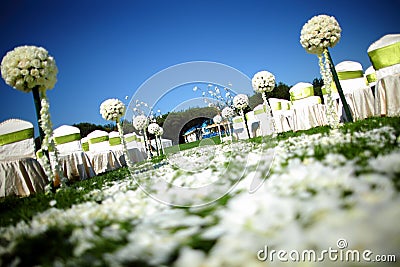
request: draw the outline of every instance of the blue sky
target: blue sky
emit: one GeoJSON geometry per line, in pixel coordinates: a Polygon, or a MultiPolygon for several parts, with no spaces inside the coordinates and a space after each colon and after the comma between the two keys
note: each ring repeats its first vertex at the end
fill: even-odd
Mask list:
{"type": "MultiPolygon", "coordinates": [[[[277,80],[291,85],[301,81],[310,82],[319,75],[317,57],[306,53],[299,43],[299,36],[303,24],[314,15],[326,14],[335,16],[342,28],[342,40],[330,51],[336,64],[344,60],[354,60],[360,62],[365,70],[370,64],[367,53],[368,46],[386,33],[399,33],[398,11],[400,7],[400,0],[362,1],[323,1],[319,0],[239,1],[153,1],[119,1],[83,0],[79,1],[53,0],[2,0],[0,4],[0,30],[1,34],[0,51],[1,58],[14,47],[26,44],[44,46],[55,59],[59,70],[57,85],[49,93],[52,120],[55,127],[65,124],[88,122],[99,124],[109,123],[99,115],[99,105],[106,99],[131,97],[140,86],[153,75],[173,65],[194,61],[209,61],[221,63],[235,68],[251,78],[257,72],[265,69],[275,74],[277,80]]],[[[20,118],[35,122],[35,114],[32,96],[13,89],[0,80],[0,121],[10,118],[20,118]]],[[[159,107],[164,114],[182,100],[175,96],[159,107]]]]}

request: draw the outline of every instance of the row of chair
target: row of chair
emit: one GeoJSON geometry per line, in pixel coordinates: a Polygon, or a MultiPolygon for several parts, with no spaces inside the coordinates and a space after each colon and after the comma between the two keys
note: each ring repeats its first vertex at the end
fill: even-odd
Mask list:
{"type": "MultiPolygon", "coordinates": [[[[16,119],[11,119],[0,123],[0,197],[12,195],[25,196],[43,190],[46,184],[49,182],[43,170],[43,153],[35,153],[34,132],[33,124],[27,121],[16,119]]],[[[101,173],[119,168],[127,164],[123,151],[121,141],[117,132],[94,131],[85,138],[81,140],[80,130],[76,127],[67,125],[63,125],[53,131],[55,144],[59,153],[58,158],[64,176],[71,180],[81,180],[89,178],[101,173]]],[[[145,157],[144,138],[133,133],[125,135],[125,139],[127,143],[128,152],[131,162],[143,161],[145,157]]],[[[50,164],[55,167],[55,158],[54,151],[49,151],[50,164]]]]}
{"type": "MultiPolygon", "coordinates": [[[[372,65],[364,73],[361,63],[353,61],[343,61],[335,66],[341,87],[354,120],[360,120],[374,116],[400,116],[400,34],[390,34],[384,36],[369,47],[368,52],[372,65]]],[[[290,100],[273,98],[268,99],[272,112],[272,118],[277,132],[305,130],[317,126],[327,125],[326,106],[328,99],[328,94],[324,87],[322,89],[324,105],[320,96],[314,96],[313,84],[301,82],[293,86],[290,90],[290,100]]],[[[245,129],[243,118],[239,117],[233,118],[233,131],[235,139],[245,139],[257,136],[272,134],[272,121],[268,120],[265,105],[259,105],[245,115],[249,134],[245,129]]],[[[334,102],[334,111],[340,119],[344,116],[344,109],[336,86],[332,82],[331,87],[332,91],[330,95],[334,102]]]]}

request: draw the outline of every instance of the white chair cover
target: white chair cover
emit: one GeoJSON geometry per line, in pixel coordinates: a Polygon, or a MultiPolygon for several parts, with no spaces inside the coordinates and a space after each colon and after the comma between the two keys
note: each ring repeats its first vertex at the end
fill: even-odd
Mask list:
{"type": "Polygon", "coordinates": [[[376,71],[376,76],[378,80],[387,76],[400,74],[400,34],[387,34],[379,39],[369,46],[368,50],[367,50],[370,60],[376,71]]]}
{"type": "Polygon", "coordinates": [[[271,113],[271,118],[267,115],[266,110],[263,104],[260,104],[253,109],[254,113],[254,115],[256,118],[260,123],[260,131],[262,136],[270,135],[273,134],[272,121],[268,121],[272,119],[274,119],[271,113]]]}
{"type": "Polygon", "coordinates": [[[369,86],[371,87],[376,85],[377,78],[376,77],[376,72],[374,68],[372,67],[374,66],[371,66],[367,68],[365,72],[365,77],[367,81],[369,86]]]}
{"type": "Polygon", "coordinates": [[[303,82],[299,82],[292,87],[289,91],[291,95],[292,103],[292,107],[294,114],[294,122],[292,128],[295,131],[302,130],[306,130],[315,127],[325,125],[327,121],[326,117],[326,113],[325,106],[321,104],[321,98],[318,96],[314,96],[314,92],[313,85],[309,83],[303,82]]]}
{"type": "Polygon", "coordinates": [[[132,163],[139,162],[143,161],[144,160],[146,156],[143,152],[139,146],[138,138],[136,134],[134,133],[130,133],[125,135],[125,140],[127,145],[127,149],[129,154],[130,159],[132,163]]]}
{"type": "Polygon", "coordinates": [[[247,126],[249,130],[250,134],[250,138],[256,137],[257,136],[261,136],[262,134],[260,125],[260,121],[255,117],[254,112],[255,111],[251,111],[245,114],[247,122],[247,126]]]}
{"type": "Polygon", "coordinates": [[[87,138],[89,143],[89,152],[87,152],[87,156],[88,155],[93,167],[96,174],[102,173],[108,171],[114,170],[120,168],[121,166],[116,156],[110,147],[109,142],[109,136],[107,132],[99,130],[96,130],[88,134],[87,138]]]}
{"type": "Polygon", "coordinates": [[[233,123],[232,128],[233,126],[233,134],[236,139],[237,140],[248,139],[249,137],[244,123],[245,123],[242,117],[241,116],[237,116],[232,119],[233,123]]]}
{"type": "Polygon", "coordinates": [[[118,160],[120,165],[122,166],[126,166],[127,165],[126,163],[125,154],[124,156],[122,141],[117,131],[113,131],[109,133],[109,142],[110,148],[114,153],[118,160]]]}
{"type": "Polygon", "coordinates": [[[400,116],[400,38],[400,34],[389,34],[384,36],[372,44],[370,46],[367,51],[371,62],[376,71],[377,83],[375,87],[375,115],[400,116]]]}
{"type": "Polygon", "coordinates": [[[0,123],[0,197],[11,196],[9,195],[26,196],[38,192],[43,191],[47,183],[49,182],[40,164],[35,158],[34,131],[32,123],[17,119],[11,119],[0,123]]]}
{"type": "MultiPolygon", "coordinates": [[[[355,120],[365,119],[374,115],[374,97],[372,92],[368,84],[363,72],[362,66],[360,63],[353,61],[344,61],[334,66],[338,74],[339,80],[347,101],[353,114],[355,120]]],[[[342,106],[340,102],[339,107],[340,111],[342,106]]]]}
{"type": "MultiPolygon", "coordinates": [[[[71,180],[82,180],[90,178],[96,175],[90,160],[87,154],[82,150],[81,141],[80,129],[76,127],[67,125],[63,125],[53,130],[53,134],[57,149],[59,153],[59,162],[63,171],[64,176],[71,180]]],[[[50,152],[51,163],[54,168],[55,161],[54,154],[50,152]]]]}
{"type": "Polygon", "coordinates": [[[268,101],[271,108],[272,113],[275,124],[276,130],[279,134],[279,132],[284,132],[292,130],[293,115],[293,111],[290,110],[290,101],[283,99],[273,98],[269,98],[268,101]],[[286,106],[285,109],[282,109],[282,106],[286,106]],[[286,107],[289,105],[289,108],[286,107]]]}

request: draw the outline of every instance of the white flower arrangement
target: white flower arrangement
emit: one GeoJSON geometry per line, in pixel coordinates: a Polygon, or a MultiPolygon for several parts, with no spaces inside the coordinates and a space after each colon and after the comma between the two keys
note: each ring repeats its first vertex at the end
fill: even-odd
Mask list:
{"type": "Polygon", "coordinates": [[[249,100],[247,95],[243,94],[237,94],[233,99],[233,103],[234,107],[241,110],[245,108],[249,105],[249,100]]]}
{"type": "Polygon", "coordinates": [[[217,124],[220,124],[222,122],[222,118],[221,115],[217,115],[213,118],[213,122],[217,124]]]}
{"type": "MultiPolygon", "coordinates": [[[[53,139],[53,129],[49,109],[49,103],[45,90],[54,88],[57,78],[58,69],[55,63],[54,58],[49,55],[47,50],[41,47],[31,46],[19,46],[8,52],[3,58],[1,64],[1,74],[6,83],[17,90],[28,93],[32,91],[35,103],[35,108],[39,111],[40,117],[38,121],[40,127],[43,131],[43,136],[41,135],[42,142],[40,150],[53,151],[55,159],[53,171],[47,156],[41,157],[41,162],[44,167],[44,170],[50,181],[56,186],[61,182],[61,186],[65,186],[67,180],[62,173],[58,158],[58,152],[53,139]]],[[[51,185],[47,185],[45,191],[51,190],[51,185]]]]}
{"type": "Polygon", "coordinates": [[[144,115],[138,115],[140,116],[135,116],[133,120],[133,125],[135,129],[139,130],[143,130],[147,127],[148,123],[148,120],[146,116],[144,115]]]}
{"type": "Polygon", "coordinates": [[[234,109],[233,109],[230,107],[225,107],[222,111],[222,117],[227,119],[231,118],[235,116],[235,113],[234,109]]]}
{"type": "Polygon", "coordinates": [[[275,85],[275,76],[271,73],[267,71],[260,71],[253,76],[252,81],[252,86],[255,92],[260,93],[262,94],[266,92],[270,92],[274,89],[275,85]]]}
{"type": "Polygon", "coordinates": [[[41,47],[31,46],[20,46],[9,52],[3,57],[1,64],[1,74],[6,83],[16,89],[25,92],[30,92],[33,88],[38,87],[38,89],[52,89],[57,81],[57,77],[58,70],[54,58],[49,55],[47,50],[41,47]]]}
{"type": "Polygon", "coordinates": [[[148,129],[147,127],[149,133],[158,136],[160,135],[160,126],[156,123],[151,123],[150,125],[149,123],[148,129]]]}
{"type": "Polygon", "coordinates": [[[303,27],[301,31],[300,42],[303,47],[308,53],[317,54],[322,54],[323,50],[329,47],[334,47],[339,41],[341,37],[341,28],[335,17],[326,15],[318,15],[310,19],[303,27]]]}
{"type": "Polygon", "coordinates": [[[330,57],[328,47],[334,47],[339,41],[341,37],[341,28],[338,22],[333,16],[323,15],[318,15],[310,19],[303,27],[301,31],[300,42],[303,47],[308,53],[317,54],[319,59],[320,72],[324,81],[325,88],[328,93],[326,114],[328,119],[328,124],[333,128],[337,128],[339,124],[339,120],[334,107],[334,102],[330,94],[331,93],[330,86],[332,79],[332,74],[330,68],[330,57]]]}
{"type": "Polygon", "coordinates": [[[100,113],[104,119],[112,121],[119,121],[120,118],[125,114],[126,108],[124,104],[120,100],[116,99],[106,99],[100,106],[100,113]]]}

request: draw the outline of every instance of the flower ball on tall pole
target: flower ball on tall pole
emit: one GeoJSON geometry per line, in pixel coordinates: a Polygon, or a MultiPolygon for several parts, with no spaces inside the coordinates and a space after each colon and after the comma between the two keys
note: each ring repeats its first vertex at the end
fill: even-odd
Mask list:
{"type": "MultiPolygon", "coordinates": [[[[19,46],[8,52],[3,58],[1,64],[1,74],[6,83],[17,90],[27,93],[32,92],[35,106],[39,129],[41,145],[41,151],[44,151],[45,156],[42,159],[43,166],[46,174],[54,186],[65,185],[67,178],[63,177],[61,169],[58,160],[58,152],[55,146],[53,135],[53,128],[49,111],[49,101],[46,94],[46,90],[54,88],[57,78],[58,69],[53,57],[49,55],[47,50],[41,47],[31,46],[19,46]],[[51,167],[48,155],[48,151],[54,151],[54,172],[51,167]]],[[[49,190],[48,186],[45,190],[49,190]]]]}
{"type": "Polygon", "coordinates": [[[270,123],[270,127],[272,130],[274,136],[276,133],[276,129],[274,120],[271,113],[272,112],[270,107],[268,103],[266,93],[269,92],[273,91],[276,82],[275,77],[273,74],[267,71],[260,71],[253,76],[252,81],[252,86],[255,92],[260,93],[262,96],[264,108],[267,115],[268,121],[270,123]]]}
{"type": "Polygon", "coordinates": [[[341,37],[341,29],[338,22],[333,16],[323,15],[318,15],[310,19],[303,27],[301,31],[300,42],[304,49],[309,53],[318,55],[319,61],[320,71],[324,81],[324,85],[327,92],[327,117],[329,125],[333,128],[337,128],[338,126],[339,120],[335,111],[334,102],[331,97],[331,88],[332,76],[335,82],[345,113],[345,121],[353,121],[352,116],[341,86],[330,54],[328,48],[333,48],[339,41],[341,37]]]}
{"type": "Polygon", "coordinates": [[[157,152],[157,155],[160,156],[160,152],[159,143],[158,145],[159,140],[158,139],[161,134],[161,129],[159,125],[156,123],[154,122],[150,124],[149,125],[147,129],[149,133],[155,135],[155,140],[157,152]]]}
{"type": "Polygon", "coordinates": [[[213,117],[213,121],[216,125],[217,123],[218,128],[219,138],[220,138],[220,142],[222,142],[222,138],[221,134],[220,123],[222,122],[222,118],[221,115],[217,114],[219,115],[217,115],[213,117]]]}
{"type": "Polygon", "coordinates": [[[224,119],[226,119],[227,124],[227,128],[230,136],[232,138],[231,124],[230,120],[235,116],[235,112],[234,109],[228,106],[224,108],[223,109],[221,113],[221,114],[224,119]]]}
{"type": "Polygon", "coordinates": [[[133,120],[133,125],[135,129],[143,133],[145,141],[145,146],[147,157],[147,159],[151,159],[151,156],[147,137],[146,129],[149,123],[148,118],[144,115],[137,115],[139,116],[135,116],[133,120]]]}
{"type": "Polygon", "coordinates": [[[100,108],[100,113],[105,120],[114,121],[116,122],[117,127],[121,141],[123,146],[123,150],[125,157],[126,162],[129,168],[133,167],[133,165],[130,159],[125,140],[123,130],[121,123],[121,119],[124,114],[125,114],[126,110],[126,108],[123,102],[117,99],[108,99],[101,103],[100,108]]]}
{"type": "Polygon", "coordinates": [[[250,134],[249,130],[247,126],[246,119],[244,115],[244,110],[249,104],[249,100],[247,95],[243,94],[237,94],[233,99],[233,104],[235,108],[239,110],[243,122],[249,138],[250,138],[250,134]]]}

